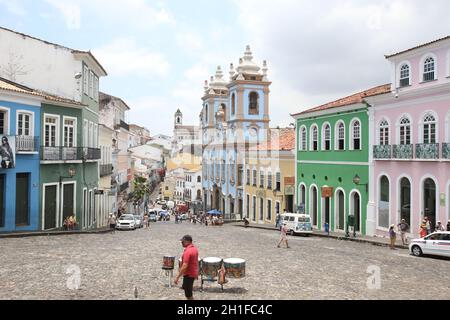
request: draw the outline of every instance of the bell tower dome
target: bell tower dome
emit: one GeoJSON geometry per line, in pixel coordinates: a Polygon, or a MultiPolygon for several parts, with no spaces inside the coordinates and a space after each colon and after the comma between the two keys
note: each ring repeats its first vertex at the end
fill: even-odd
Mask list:
{"type": "Polygon", "coordinates": [[[175,114],[174,119],[174,123],[175,127],[182,126],[183,124],[183,115],[179,108],[175,114]]]}

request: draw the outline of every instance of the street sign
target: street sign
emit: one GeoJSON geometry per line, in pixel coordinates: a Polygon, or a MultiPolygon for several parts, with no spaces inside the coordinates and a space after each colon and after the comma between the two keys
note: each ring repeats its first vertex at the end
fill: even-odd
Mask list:
{"type": "Polygon", "coordinates": [[[334,189],[331,187],[323,187],[322,190],[322,198],[331,198],[333,197],[333,193],[334,189]]]}
{"type": "Polygon", "coordinates": [[[295,187],[295,177],[285,177],[284,180],[285,185],[288,186],[294,185],[295,187]]]}

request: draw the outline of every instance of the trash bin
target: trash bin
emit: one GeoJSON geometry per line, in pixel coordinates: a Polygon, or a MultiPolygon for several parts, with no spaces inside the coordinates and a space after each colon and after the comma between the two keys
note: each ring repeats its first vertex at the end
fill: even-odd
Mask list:
{"type": "Polygon", "coordinates": [[[324,226],[325,232],[329,234],[330,233],[329,224],[330,223],[325,223],[324,226]]]}

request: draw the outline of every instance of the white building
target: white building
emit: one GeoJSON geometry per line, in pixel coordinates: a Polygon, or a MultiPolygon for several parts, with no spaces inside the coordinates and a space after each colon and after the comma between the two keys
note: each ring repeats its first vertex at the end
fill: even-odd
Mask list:
{"type": "Polygon", "coordinates": [[[174,135],[172,145],[172,156],[175,156],[178,152],[190,153],[197,156],[201,156],[202,153],[201,148],[202,148],[201,133],[199,126],[187,125],[183,125],[183,115],[179,108],[174,117],[174,135]]]}
{"type": "Polygon", "coordinates": [[[185,187],[184,192],[185,196],[185,200],[189,202],[199,201],[203,201],[202,190],[202,168],[200,165],[199,167],[186,171],[185,182],[185,187]]]}

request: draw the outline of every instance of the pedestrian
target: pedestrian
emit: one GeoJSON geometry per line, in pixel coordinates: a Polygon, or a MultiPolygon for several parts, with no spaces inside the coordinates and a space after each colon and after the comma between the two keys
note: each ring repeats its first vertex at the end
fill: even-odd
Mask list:
{"type": "Polygon", "coordinates": [[[116,226],[116,218],[114,214],[110,213],[109,221],[110,229],[115,230],[116,226]]]}
{"type": "Polygon", "coordinates": [[[426,220],[424,219],[421,224],[420,223],[419,230],[420,238],[425,238],[427,235],[426,220]]]}
{"type": "Polygon", "coordinates": [[[431,223],[428,217],[429,216],[425,216],[426,225],[426,229],[427,235],[431,234],[431,223]]]}
{"type": "Polygon", "coordinates": [[[184,251],[182,258],[182,265],[180,270],[174,282],[177,286],[182,275],[183,277],[183,284],[182,288],[184,289],[187,300],[194,300],[193,293],[193,285],[195,280],[198,280],[199,270],[198,255],[198,250],[193,244],[193,240],[191,236],[187,235],[181,239],[181,241],[184,251]]]}
{"type": "Polygon", "coordinates": [[[401,237],[403,245],[407,245],[408,243],[407,237],[406,235],[409,230],[409,226],[405,219],[402,219],[400,223],[398,225],[398,229],[399,229],[401,233],[401,237]]]}
{"type": "Polygon", "coordinates": [[[277,246],[279,248],[281,248],[281,244],[284,242],[286,243],[286,247],[289,248],[290,248],[288,243],[287,236],[287,232],[289,231],[287,227],[287,223],[285,222],[284,222],[281,229],[280,240],[280,241],[277,246]]]}
{"type": "Polygon", "coordinates": [[[276,228],[278,229],[280,226],[281,216],[279,212],[278,212],[276,216],[276,228]]]}
{"type": "Polygon", "coordinates": [[[450,219],[447,224],[447,231],[450,231],[450,219]]]}
{"type": "Polygon", "coordinates": [[[441,221],[437,221],[437,224],[435,230],[437,232],[441,231],[445,231],[445,229],[443,225],[442,226],[441,221]]]}
{"type": "Polygon", "coordinates": [[[395,250],[396,237],[396,233],[394,229],[395,227],[395,226],[393,223],[390,227],[389,231],[390,243],[390,248],[391,250],[395,250]]]}
{"type": "Polygon", "coordinates": [[[149,217],[147,212],[145,212],[144,217],[144,224],[145,228],[149,228],[149,217]]]}

